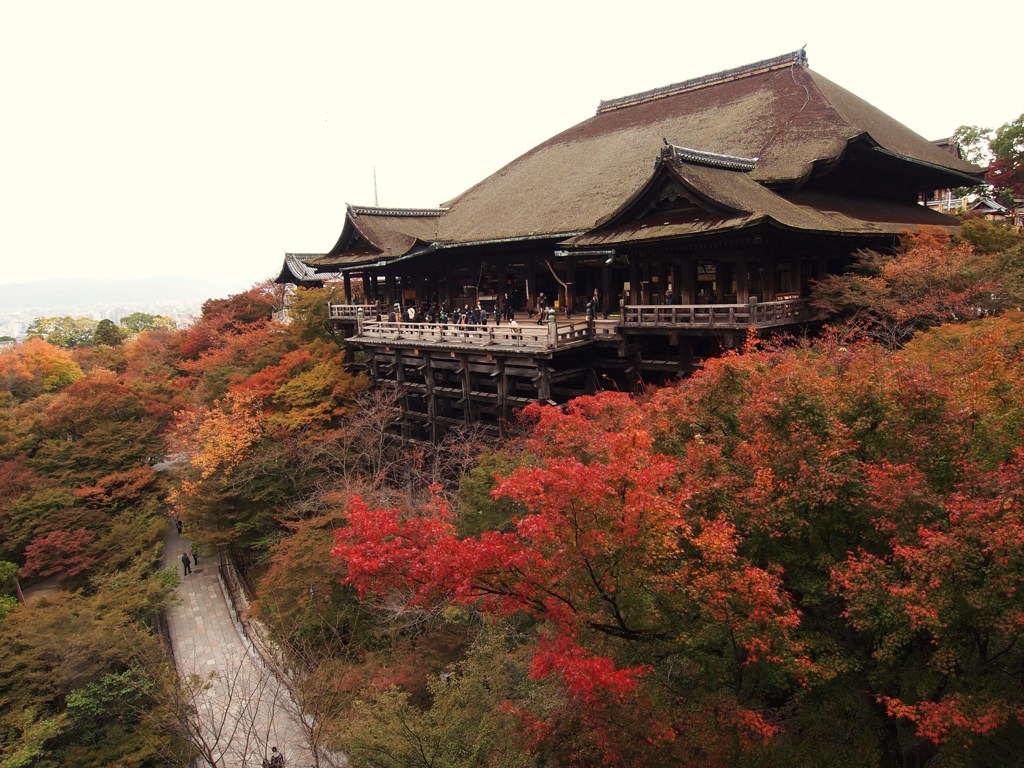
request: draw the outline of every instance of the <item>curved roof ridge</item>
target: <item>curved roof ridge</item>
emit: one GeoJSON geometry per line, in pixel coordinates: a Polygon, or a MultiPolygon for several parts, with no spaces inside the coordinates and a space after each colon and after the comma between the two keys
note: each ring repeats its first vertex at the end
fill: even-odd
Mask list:
{"type": "Polygon", "coordinates": [[[324,254],[294,253],[285,253],[285,258],[281,273],[275,282],[280,283],[298,282],[300,283],[329,281],[339,279],[341,273],[333,272],[318,273],[314,267],[309,262],[322,257],[324,254]]]}
{"type": "Polygon", "coordinates": [[[407,216],[410,217],[439,216],[447,212],[448,209],[443,207],[433,208],[389,208],[373,206],[358,206],[349,204],[347,207],[350,214],[355,216],[364,215],[392,216],[397,217],[407,216]]]}
{"type": "Polygon", "coordinates": [[[796,65],[807,66],[808,62],[805,48],[792,52],[738,67],[729,69],[630,95],[601,101],[596,112],[598,115],[615,110],[723,82],[796,65]]]}
{"type": "Polygon", "coordinates": [[[754,168],[758,158],[749,158],[713,152],[671,144],[666,144],[661,151],[661,158],[670,160],[677,164],[688,163],[730,170],[743,171],[749,171],[754,168]]]}

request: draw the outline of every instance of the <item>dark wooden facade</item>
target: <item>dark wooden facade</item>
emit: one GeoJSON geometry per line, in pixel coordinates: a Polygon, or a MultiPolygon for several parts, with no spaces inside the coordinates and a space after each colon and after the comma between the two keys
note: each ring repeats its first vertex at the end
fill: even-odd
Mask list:
{"type": "Polygon", "coordinates": [[[903,232],[926,226],[952,227],[955,221],[916,203],[922,191],[974,182],[980,172],[809,69],[803,51],[798,52],[601,104],[593,117],[539,145],[442,207],[417,210],[349,207],[341,236],[332,251],[305,263],[342,274],[350,305],[332,308],[376,382],[398,387],[403,394],[403,429],[409,437],[435,437],[449,425],[469,421],[499,425],[527,401],[555,402],[608,387],[632,389],[688,373],[701,359],[738,344],[752,326],[759,334],[798,329],[814,322],[807,299],[814,279],[843,269],[858,248],[891,249],[903,232]],[[387,321],[390,307],[416,308],[419,320],[436,319],[438,308],[474,307],[480,303],[492,317],[487,329],[387,321]],[[510,306],[518,312],[519,338],[493,327],[495,308],[510,306]],[[536,327],[525,320],[540,293],[555,303],[555,315],[536,327]],[[352,278],[360,279],[366,304],[359,318],[350,287],[352,278]]]}

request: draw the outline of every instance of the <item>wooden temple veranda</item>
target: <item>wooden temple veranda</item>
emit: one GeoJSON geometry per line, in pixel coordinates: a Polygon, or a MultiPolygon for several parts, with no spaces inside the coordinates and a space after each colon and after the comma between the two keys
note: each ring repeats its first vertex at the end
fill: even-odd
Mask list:
{"type": "Polygon", "coordinates": [[[700,361],[737,345],[749,333],[802,332],[816,323],[808,298],[815,279],[846,269],[857,249],[893,250],[902,234],[924,226],[953,227],[956,220],[918,204],[930,191],[977,183],[980,171],[944,146],[927,140],[811,70],[802,51],[602,103],[594,116],[537,146],[451,201],[437,208],[407,209],[349,206],[340,238],[329,252],[286,262],[280,282],[315,282],[315,273],[330,273],[344,285],[345,302],[330,306],[330,319],[348,331],[347,343],[376,384],[399,389],[404,437],[434,440],[453,425],[478,422],[497,429],[529,402],[563,403],[576,396],[609,388],[630,390],[689,374],[700,361]],[[441,311],[479,305],[490,313],[486,327],[437,322],[441,311]],[[518,327],[494,323],[498,311],[515,310],[518,327]],[[544,295],[545,316],[527,315],[544,295]]]}

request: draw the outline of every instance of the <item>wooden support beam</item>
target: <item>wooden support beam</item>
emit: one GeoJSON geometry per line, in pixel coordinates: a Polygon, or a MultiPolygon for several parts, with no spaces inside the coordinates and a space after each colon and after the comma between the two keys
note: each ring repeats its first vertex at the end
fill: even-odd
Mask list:
{"type": "Polygon", "coordinates": [[[551,385],[549,369],[547,363],[540,360],[538,364],[539,368],[538,374],[535,379],[537,387],[537,396],[539,401],[551,401],[551,385]]]}
{"type": "Polygon", "coordinates": [[[462,358],[463,365],[460,367],[462,390],[462,397],[459,402],[463,405],[464,417],[467,424],[474,423],[472,404],[470,398],[473,389],[472,384],[472,373],[467,359],[462,358]]]}

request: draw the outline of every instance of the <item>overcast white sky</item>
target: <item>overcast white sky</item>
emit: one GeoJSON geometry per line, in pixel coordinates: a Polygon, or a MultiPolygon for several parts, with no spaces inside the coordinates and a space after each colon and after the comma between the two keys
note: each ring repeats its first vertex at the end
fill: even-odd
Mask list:
{"type": "Polygon", "coordinates": [[[541,141],[593,114],[598,102],[789,52],[806,44],[811,68],[859,95],[929,139],[947,136],[960,124],[1000,125],[1024,112],[1016,47],[990,44],[999,15],[961,2],[727,2],[695,4],[633,0],[425,2],[225,1],[0,0],[0,284],[60,277],[140,277],[174,274],[216,279],[233,293],[278,273],[284,252],[321,253],[332,247],[342,227],[345,203],[432,207],[454,196],[541,141]]]}

